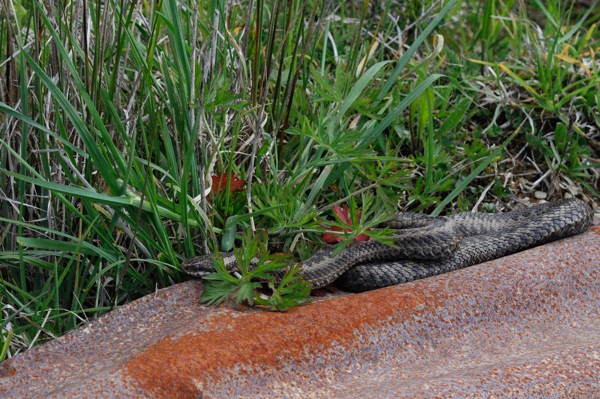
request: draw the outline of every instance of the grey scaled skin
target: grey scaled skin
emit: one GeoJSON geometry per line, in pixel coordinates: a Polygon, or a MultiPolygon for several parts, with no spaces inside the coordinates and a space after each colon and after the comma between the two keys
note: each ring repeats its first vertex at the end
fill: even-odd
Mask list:
{"type": "MultiPolygon", "coordinates": [[[[393,247],[372,240],[353,244],[334,256],[332,247],[324,247],[301,265],[300,272],[306,280],[312,283],[313,289],[320,288],[333,282],[350,291],[359,292],[389,286],[445,273],[501,257],[559,239],[581,233],[588,229],[593,223],[593,210],[583,201],[574,198],[538,205],[510,212],[494,214],[462,213],[445,217],[433,217],[407,213],[399,214],[385,225],[396,230],[393,247]]],[[[184,272],[199,278],[214,271],[213,254],[188,259],[183,263],[184,272]]],[[[228,271],[234,271],[237,267],[233,254],[222,254],[228,271]]],[[[280,279],[286,270],[276,272],[280,279]]]]}

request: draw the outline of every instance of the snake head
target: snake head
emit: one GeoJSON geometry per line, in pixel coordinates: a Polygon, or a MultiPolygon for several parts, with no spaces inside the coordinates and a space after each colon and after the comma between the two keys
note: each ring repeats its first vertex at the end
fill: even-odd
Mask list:
{"type": "Polygon", "coordinates": [[[236,258],[233,252],[229,252],[227,253],[217,253],[198,256],[187,259],[182,263],[182,268],[185,273],[194,277],[201,278],[216,272],[215,262],[222,262],[226,271],[230,273],[239,269],[236,258]]]}
{"type": "Polygon", "coordinates": [[[185,273],[190,275],[194,277],[201,278],[216,271],[214,266],[215,256],[211,254],[194,257],[187,259],[182,263],[182,268],[185,273]]]}

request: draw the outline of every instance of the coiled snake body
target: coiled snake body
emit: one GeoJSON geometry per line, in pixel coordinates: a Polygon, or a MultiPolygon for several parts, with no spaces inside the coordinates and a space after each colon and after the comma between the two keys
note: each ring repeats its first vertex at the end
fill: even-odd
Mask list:
{"type": "MultiPolygon", "coordinates": [[[[396,230],[393,236],[395,246],[391,247],[373,240],[352,244],[333,257],[333,247],[326,247],[302,263],[300,271],[305,279],[312,283],[313,289],[325,286],[333,282],[348,290],[358,292],[384,287],[445,273],[501,257],[562,238],[578,234],[588,229],[593,224],[593,210],[584,202],[577,199],[567,199],[509,212],[496,214],[474,213],[462,213],[445,217],[434,217],[409,213],[401,213],[385,224],[396,230]]],[[[183,264],[184,271],[192,276],[201,277],[214,271],[214,256],[206,255],[187,259],[183,264]]],[[[226,252],[223,256],[228,272],[237,268],[233,254],[226,252]]],[[[286,270],[281,270],[279,276],[283,276],[286,270]]]]}

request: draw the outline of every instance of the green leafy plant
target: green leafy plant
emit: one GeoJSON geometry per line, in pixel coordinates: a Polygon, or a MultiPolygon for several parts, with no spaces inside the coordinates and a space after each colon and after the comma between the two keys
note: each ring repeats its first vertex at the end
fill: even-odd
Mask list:
{"type": "Polygon", "coordinates": [[[205,276],[206,284],[201,300],[210,304],[218,304],[232,298],[239,304],[254,305],[266,307],[271,310],[284,311],[291,307],[306,304],[311,290],[310,284],[303,280],[299,272],[300,265],[290,266],[289,262],[269,255],[266,251],[266,245],[261,245],[257,239],[250,234],[245,234],[241,248],[234,250],[234,255],[239,266],[239,272],[230,273],[226,270],[222,256],[217,255],[215,259],[215,265],[217,272],[205,276]],[[288,268],[280,278],[272,273],[283,268],[288,268]],[[263,289],[266,284],[268,290],[263,289]]]}

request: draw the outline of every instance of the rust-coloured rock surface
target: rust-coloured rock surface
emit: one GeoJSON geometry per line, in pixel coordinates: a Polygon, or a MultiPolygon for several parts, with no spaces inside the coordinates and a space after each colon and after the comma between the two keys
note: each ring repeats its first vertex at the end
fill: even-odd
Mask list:
{"type": "Polygon", "coordinates": [[[484,264],[429,279],[360,294],[336,294],[282,314],[253,309],[203,306],[197,302],[203,285],[197,280],[164,289],[115,311],[70,334],[0,364],[0,397],[13,398],[310,398],[447,398],[523,397],[584,398],[600,397],[600,227],[595,226],[587,233],[484,264]]]}

